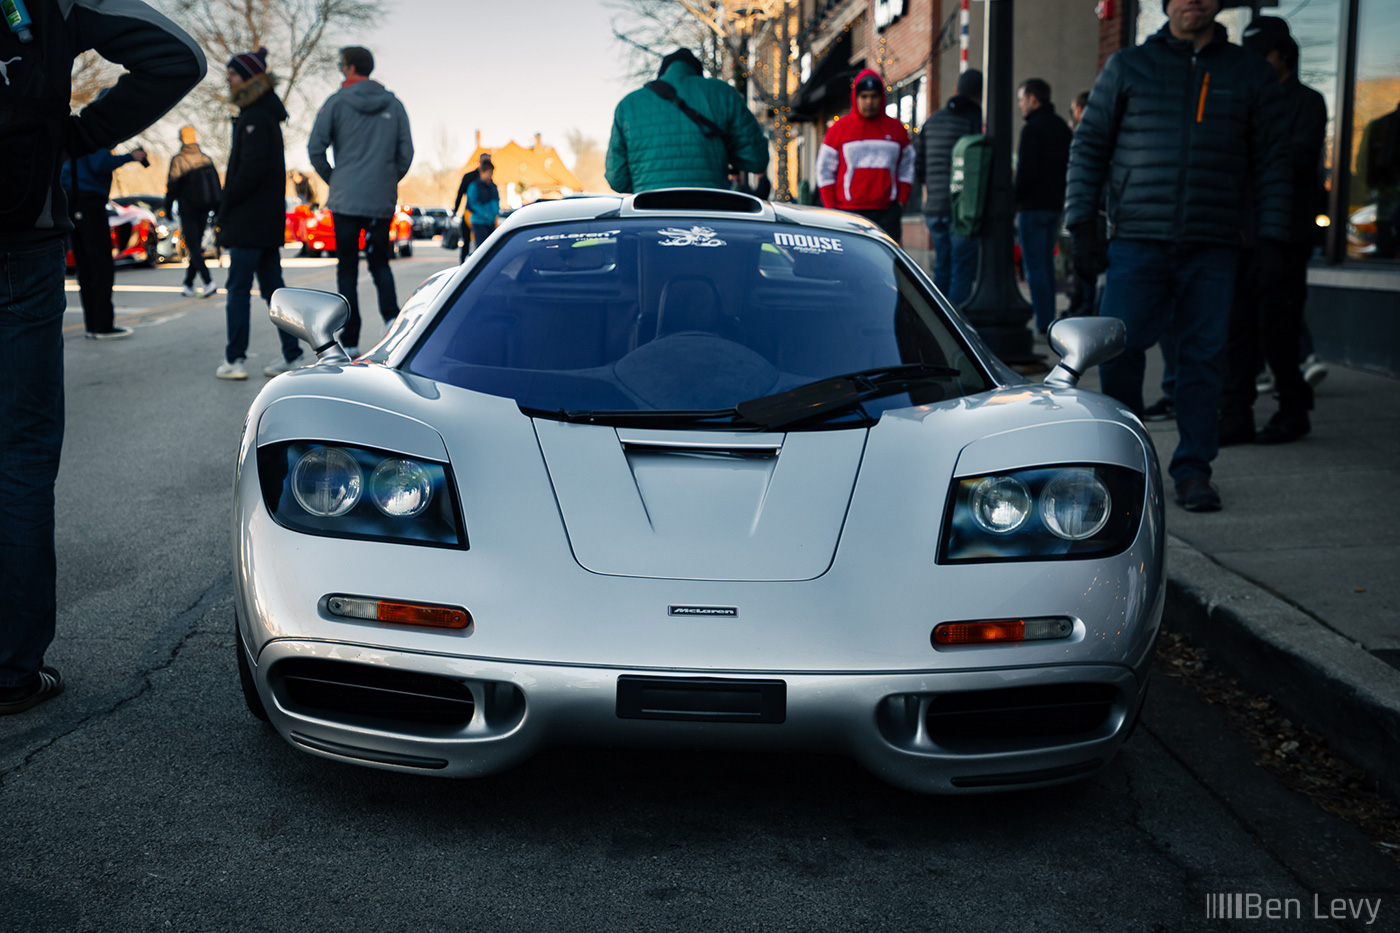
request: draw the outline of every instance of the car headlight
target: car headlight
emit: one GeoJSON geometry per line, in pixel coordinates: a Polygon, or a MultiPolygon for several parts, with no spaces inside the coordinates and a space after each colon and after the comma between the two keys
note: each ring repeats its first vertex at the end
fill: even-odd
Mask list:
{"type": "Polygon", "coordinates": [[[1131,544],[1140,522],[1145,480],[1143,473],[1123,466],[1088,464],[1031,468],[955,479],[950,494],[939,558],[943,563],[1063,559],[1098,557],[1119,553],[1131,544]]]}
{"type": "Polygon", "coordinates": [[[258,449],[258,465],[264,502],[275,520],[282,526],[298,532],[317,535],[466,548],[467,540],[448,465],[357,446],[306,441],[271,444],[258,449]]]}

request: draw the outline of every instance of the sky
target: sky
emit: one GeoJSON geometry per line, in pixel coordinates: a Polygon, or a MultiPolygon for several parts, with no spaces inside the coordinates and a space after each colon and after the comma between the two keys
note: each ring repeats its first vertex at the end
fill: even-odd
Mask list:
{"type": "Polygon", "coordinates": [[[370,35],[354,41],[371,49],[376,61],[373,77],[395,93],[407,108],[416,151],[414,169],[437,165],[446,149],[458,164],[465,163],[475,145],[475,130],[481,130],[483,146],[500,146],[512,140],[529,147],[536,133],[558,149],[567,164],[573,164],[573,153],[564,146],[564,133],[576,128],[605,148],[617,99],[633,87],[622,77],[626,70],[624,49],[613,37],[609,20],[618,14],[597,0],[518,0],[487,3],[480,0],[387,0],[385,22],[370,35]]]}

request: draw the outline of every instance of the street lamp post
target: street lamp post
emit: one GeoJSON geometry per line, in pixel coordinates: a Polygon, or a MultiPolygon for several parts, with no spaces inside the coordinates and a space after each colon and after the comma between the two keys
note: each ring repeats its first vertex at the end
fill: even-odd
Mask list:
{"type": "Polygon", "coordinates": [[[1013,0],[984,0],[986,4],[986,93],[988,130],[992,140],[992,161],[988,199],[981,233],[977,276],[974,288],[961,310],[991,350],[1007,363],[1036,363],[1028,324],[1033,308],[1022,296],[1014,271],[1014,196],[1011,167],[1013,76],[1013,0]]]}

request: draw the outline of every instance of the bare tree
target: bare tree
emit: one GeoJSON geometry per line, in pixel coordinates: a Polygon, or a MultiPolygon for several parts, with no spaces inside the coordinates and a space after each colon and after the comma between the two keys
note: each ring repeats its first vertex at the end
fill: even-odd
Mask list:
{"type": "MultiPolygon", "coordinates": [[[[347,37],[365,31],[383,18],[385,3],[374,0],[152,0],[199,43],[210,63],[209,75],[153,132],[163,139],[173,138],[173,128],[188,122],[201,132],[201,145],[221,163],[227,158],[229,120],[234,114],[224,82],[224,65],[236,54],[267,48],[269,70],[278,80],[277,90],[290,112],[288,136],[305,138],[321,97],[333,87],[338,48],[347,37]]],[[[75,69],[75,105],[78,74],[75,69]]]]}
{"type": "Polygon", "coordinates": [[[564,145],[572,152],[574,159],[573,172],[583,185],[585,191],[596,192],[611,191],[604,176],[605,162],[605,153],[598,141],[577,128],[571,128],[564,133],[564,145]]]}

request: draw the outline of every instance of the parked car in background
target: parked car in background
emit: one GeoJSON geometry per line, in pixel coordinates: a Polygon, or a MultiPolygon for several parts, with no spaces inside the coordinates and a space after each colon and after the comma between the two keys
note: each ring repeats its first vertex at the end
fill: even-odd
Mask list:
{"type": "Polygon", "coordinates": [[[411,227],[411,235],[413,239],[428,239],[432,237],[434,230],[432,221],[422,207],[405,205],[400,208],[408,216],[411,227]]]}
{"type": "MultiPolygon", "coordinates": [[[[184,262],[188,254],[188,246],[185,241],[178,216],[167,216],[164,210],[164,197],[159,195],[140,194],[113,197],[111,201],[121,207],[139,207],[149,211],[157,218],[157,260],[161,263],[184,262]]],[[[204,256],[217,260],[220,255],[213,223],[213,212],[211,211],[204,231],[202,247],[204,256]]]]}
{"type": "Polygon", "coordinates": [[[304,244],[306,239],[306,228],[315,212],[311,206],[296,198],[288,197],[286,201],[286,219],[284,239],[284,245],[299,244],[304,244]]]}
{"type": "MultiPolygon", "coordinates": [[[[140,265],[155,267],[159,260],[162,221],[149,209],[137,200],[127,204],[107,201],[106,209],[111,237],[113,260],[118,265],[140,265]]],[[[70,244],[67,256],[67,268],[73,270],[76,266],[70,244]]],[[[166,237],[170,233],[167,225],[166,237]]]]}
{"type": "Polygon", "coordinates": [[[422,210],[431,223],[431,234],[434,239],[446,235],[449,229],[454,226],[452,214],[449,209],[442,207],[429,207],[422,210]]]}
{"type": "MultiPolygon", "coordinates": [[[[333,215],[329,209],[322,208],[311,212],[301,223],[301,241],[304,245],[303,255],[318,256],[327,253],[334,254],[336,248],[333,215]]],[[[408,257],[412,255],[413,229],[407,206],[401,205],[391,220],[390,237],[391,257],[408,257]]],[[[359,249],[364,250],[365,239],[362,231],[359,242],[359,249]]]]}
{"type": "Polygon", "coordinates": [[[1094,316],[1055,321],[1047,339],[1063,361],[1038,384],[1002,364],[913,261],[871,223],[855,215],[763,201],[738,192],[685,190],[535,203],[512,213],[473,262],[435,274],[409,300],[380,342],[352,364],[334,338],[348,311],[340,295],[287,287],[271,297],[274,322],[321,351],[320,363],[271,380],[250,408],[237,457],[233,546],[237,663],[246,706],[298,749],[327,759],[421,775],[476,776],[500,771],[553,744],[821,751],[854,757],[883,779],[919,792],[971,793],[1050,786],[1084,778],[1107,766],[1138,720],[1165,600],[1163,490],[1156,451],[1141,422],[1111,399],[1076,387],[1079,375],[1123,349],[1123,322],[1094,316]]]}

